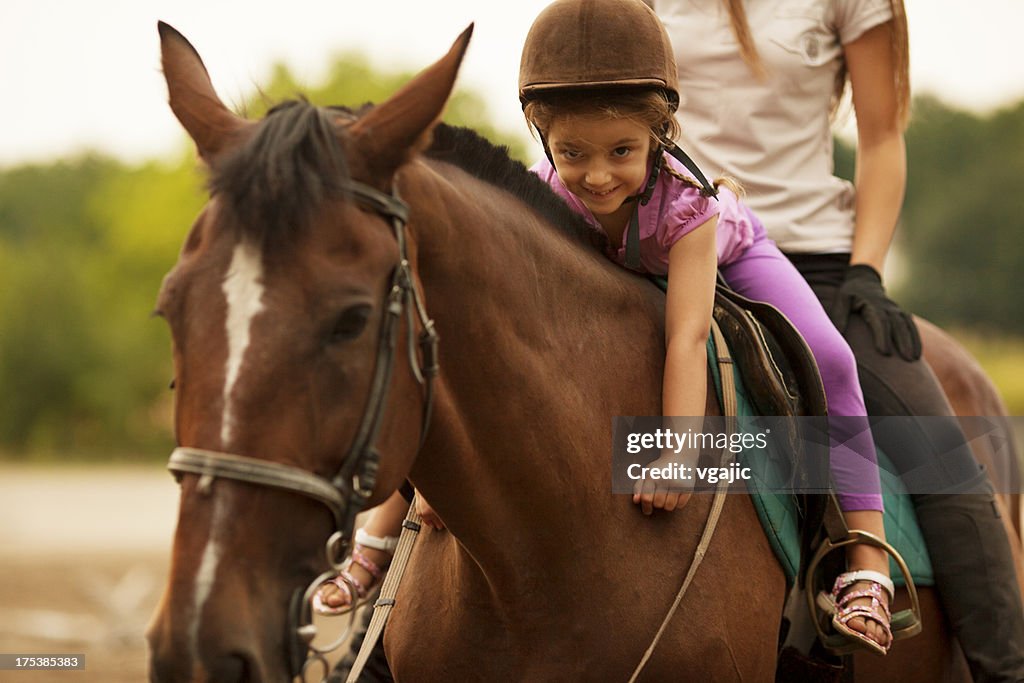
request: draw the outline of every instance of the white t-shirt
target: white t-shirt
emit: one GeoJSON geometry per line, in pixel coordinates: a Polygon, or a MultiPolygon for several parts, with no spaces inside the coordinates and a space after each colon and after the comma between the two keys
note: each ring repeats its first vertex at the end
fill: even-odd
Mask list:
{"type": "Polygon", "coordinates": [[[745,4],[750,31],[768,75],[761,82],[741,58],[722,0],[658,0],[653,4],[665,25],[674,47],[679,71],[681,103],[678,117],[682,130],[680,146],[692,156],[707,176],[729,175],[739,180],[746,190],[745,202],[754,209],[779,247],[790,253],[831,253],[851,251],[854,224],[854,189],[852,184],[834,176],[829,105],[835,78],[843,59],[842,45],[860,37],[864,32],[891,19],[890,0],[748,0],[745,4]]]}

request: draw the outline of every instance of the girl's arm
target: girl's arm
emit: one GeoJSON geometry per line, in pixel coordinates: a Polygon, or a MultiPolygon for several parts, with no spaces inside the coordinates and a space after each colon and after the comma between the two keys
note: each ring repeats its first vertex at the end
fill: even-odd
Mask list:
{"type": "Polygon", "coordinates": [[[667,416],[702,416],[705,410],[707,361],[706,345],[711,323],[717,265],[716,236],[717,215],[677,241],[669,251],[669,280],[666,304],[666,363],[663,385],[663,414],[667,416]]]}
{"type": "MultiPolygon", "coordinates": [[[[717,256],[715,236],[716,215],[677,241],[669,251],[669,280],[666,304],[666,359],[663,383],[663,415],[668,416],[703,416],[705,411],[707,366],[706,343],[710,328],[713,304],[717,256]]],[[[662,480],[646,480],[639,485],[633,501],[640,503],[644,514],[650,514],[654,508],[663,508],[669,511],[687,504],[690,494],[670,491],[670,483],[662,480]]],[[[690,467],[694,464],[684,453],[678,459],[685,460],[690,467]]]]}
{"type": "Polygon", "coordinates": [[[895,66],[890,45],[892,26],[891,21],[866,31],[860,38],[845,45],[844,50],[851,83],[858,134],[855,183],[856,187],[856,218],[851,260],[851,265],[865,264],[882,273],[903,201],[906,181],[906,156],[902,127],[898,115],[895,79],[895,66]]]}

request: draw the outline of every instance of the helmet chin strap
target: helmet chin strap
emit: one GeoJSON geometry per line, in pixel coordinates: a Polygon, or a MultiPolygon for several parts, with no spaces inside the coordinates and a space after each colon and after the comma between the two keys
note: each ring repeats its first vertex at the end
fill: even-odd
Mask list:
{"type": "Polygon", "coordinates": [[[648,178],[642,192],[627,199],[627,201],[635,200],[634,209],[627,229],[625,249],[625,266],[633,270],[640,270],[639,209],[650,201],[663,165],[663,156],[664,146],[660,141],[653,153],[653,160],[648,178]]]}
{"type": "MultiPolygon", "coordinates": [[[[701,186],[701,195],[717,198],[717,189],[707,179],[693,160],[670,139],[660,138],[653,152],[653,159],[650,173],[642,192],[627,198],[626,201],[636,201],[626,233],[626,243],[625,266],[633,270],[641,270],[640,258],[639,209],[650,201],[664,162],[664,153],[670,154],[690,172],[701,186]]],[[[537,130],[544,151],[551,165],[555,166],[549,146],[543,133],[537,130]]]]}
{"type": "Polygon", "coordinates": [[[694,177],[701,186],[701,195],[713,197],[717,200],[717,190],[707,179],[693,160],[671,141],[662,139],[655,148],[651,171],[642,192],[626,200],[636,200],[626,235],[625,267],[639,271],[641,266],[640,258],[639,209],[650,201],[652,195],[663,165],[664,153],[668,153],[681,163],[694,177]]]}

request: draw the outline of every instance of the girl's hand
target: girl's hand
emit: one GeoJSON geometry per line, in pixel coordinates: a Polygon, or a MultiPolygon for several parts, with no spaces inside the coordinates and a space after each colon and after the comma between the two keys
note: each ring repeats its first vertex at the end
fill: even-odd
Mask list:
{"type": "MultiPolygon", "coordinates": [[[[693,479],[660,479],[646,478],[636,482],[634,489],[633,502],[641,505],[641,511],[646,515],[651,515],[654,509],[664,509],[667,513],[682,508],[689,502],[693,486],[693,479]]],[[[660,469],[672,465],[683,466],[689,461],[674,455],[665,455],[651,462],[647,467],[654,469],[660,469]]]]}

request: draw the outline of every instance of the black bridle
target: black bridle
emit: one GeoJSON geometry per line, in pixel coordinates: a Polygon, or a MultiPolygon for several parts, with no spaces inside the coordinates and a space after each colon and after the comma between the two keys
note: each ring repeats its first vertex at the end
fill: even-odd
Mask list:
{"type": "Polygon", "coordinates": [[[338,473],[331,480],[300,468],[241,455],[180,446],[171,455],[167,466],[179,482],[184,474],[199,475],[199,491],[207,492],[217,477],[285,490],[319,501],[329,508],[334,518],[335,529],[327,542],[327,558],[333,569],[318,577],[305,591],[297,591],[292,601],[289,629],[289,641],[292,676],[303,674],[311,661],[319,661],[326,667],[323,655],[337,648],[343,638],[324,649],[311,646],[316,633],[309,604],[310,598],[323,581],[337,574],[352,538],[356,516],[364,509],[376,485],[380,454],[375,446],[380,430],[394,366],[396,348],[399,343],[399,324],[404,313],[407,320],[407,348],[411,368],[418,383],[423,387],[424,405],[417,452],[423,444],[432,413],[434,377],[438,374],[438,336],[416,287],[408,258],[405,228],[408,221],[408,206],[394,193],[386,194],[357,181],[347,181],[344,186],[357,202],[389,219],[397,242],[399,258],[385,299],[373,377],[363,415],[351,447],[338,473]],[[421,328],[417,345],[414,312],[421,328]],[[417,357],[417,346],[423,362],[417,357]]]}

